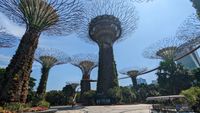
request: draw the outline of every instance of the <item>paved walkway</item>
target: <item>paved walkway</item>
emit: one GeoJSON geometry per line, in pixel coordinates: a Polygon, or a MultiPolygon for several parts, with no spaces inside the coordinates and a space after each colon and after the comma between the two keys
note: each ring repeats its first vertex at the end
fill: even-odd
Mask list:
{"type": "Polygon", "coordinates": [[[150,109],[151,105],[143,104],[140,104],[136,105],[122,105],[106,106],[93,106],[79,107],[75,107],[75,109],[72,109],[72,108],[68,106],[54,107],[53,108],[59,109],[57,113],[150,113],[150,109]]]}

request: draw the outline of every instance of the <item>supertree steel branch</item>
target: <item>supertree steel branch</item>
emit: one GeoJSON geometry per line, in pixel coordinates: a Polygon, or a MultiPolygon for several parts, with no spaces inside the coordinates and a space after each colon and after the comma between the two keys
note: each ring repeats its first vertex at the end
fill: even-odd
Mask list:
{"type": "Polygon", "coordinates": [[[42,73],[38,88],[37,87],[37,92],[36,92],[38,96],[40,96],[43,100],[45,95],[47,83],[50,69],[54,66],[57,65],[65,64],[69,62],[71,61],[69,60],[71,60],[69,56],[62,52],[56,49],[48,49],[44,48],[41,48],[37,49],[37,50],[35,54],[35,60],[41,64],[42,66],[41,73],[42,73]]]}
{"type": "Polygon", "coordinates": [[[90,79],[90,74],[93,69],[98,66],[98,59],[97,55],[93,54],[77,54],[79,55],[75,55],[70,59],[72,59],[71,62],[71,64],[81,69],[83,76],[82,74],[81,87],[81,95],[85,92],[89,91],[90,89],[91,91],[90,79]]]}
{"type": "Polygon", "coordinates": [[[124,69],[121,71],[119,72],[122,74],[127,75],[131,78],[133,86],[136,90],[137,86],[137,76],[138,76],[143,73],[147,71],[147,68],[143,68],[133,67],[132,68],[128,68],[124,69]]]}
{"type": "Polygon", "coordinates": [[[29,79],[30,74],[34,58],[34,54],[37,47],[39,38],[41,33],[53,34],[58,35],[68,34],[75,29],[78,29],[79,22],[81,21],[82,16],[82,9],[81,5],[78,0],[0,0],[0,10],[5,14],[12,20],[15,22],[25,26],[26,28],[25,34],[23,36],[16,52],[6,70],[7,83],[5,83],[3,89],[0,90],[0,95],[2,101],[11,102],[24,102],[24,96],[21,97],[22,91],[22,87],[29,79]]]}
{"type": "Polygon", "coordinates": [[[178,40],[179,39],[172,37],[174,38],[165,38],[155,43],[148,47],[144,50],[143,55],[145,58],[154,59],[156,59],[169,60],[169,59],[174,60],[180,56],[177,56],[181,54],[178,54],[179,50],[180,50],[180,46],[184,43],[184,41],[178,40]]]}
{"type": "Polygon", "coordinates": [[[199,47],[197,46],[200,45],[200,17],[199,19],[198,15],[194,14],[190,16],[183,22],[184,23],[180,25],[177,31],[177,35],[176,33],[178,39],[181,40],[183,40],[187,42],[189,46],[191,46],[193,48],[199,47]]]}
{"type": "Polygon", "coordinates": [[[1,26],[0,27],[0,48],[9,48],[14,47],[16,42],[17,42],[17,37],[15,37],[15,36],[8,33],[7,32],[5,27],[1,26]]]}
{"type": "Polygon", "coordinates": [[[116,41],[120,41],[122,39],[126,38],[128,34],[130,34],[134,32],[136,28],[136,24],[138,19],[135,12],[135,8],[133,3],[131,2],[126,1],[122,0],[94,0],[90,2],[88,2],[87,6],[88,6],[85,12],[87,12],[85,16],[85,22],[83,22],[82,29],[80,33],[80,37],[81,37],[87,41],[97,43],[99,47],[99,68],[98,75],[97,90],[97,94],[103,96],[101,97],[106,97],[107,93],[110,88],[118,87],[118,83],[117,76],[118,76],[116,66],[114,59],[113,50],[113,45],[116,41]]]}

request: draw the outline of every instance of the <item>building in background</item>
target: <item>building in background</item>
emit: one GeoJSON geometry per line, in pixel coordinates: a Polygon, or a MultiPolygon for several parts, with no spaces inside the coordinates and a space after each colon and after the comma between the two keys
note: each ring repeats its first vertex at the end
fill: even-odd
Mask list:
{"type": "Polygon", "coordinates": [[[197,51],[194,52],[183,58],[177,61],[177,63],[178,63],[182,64],[185,68],[189,69],[193,69],[198,68],[200,67],[200,58],[197,51]]]}
{"type": "Polygon", "coordinates": [[[146,79],[140,78],[139,79],[138,77],[137,82],[138,85],[143,84],[147,84],[147,83],[146,79]]]}

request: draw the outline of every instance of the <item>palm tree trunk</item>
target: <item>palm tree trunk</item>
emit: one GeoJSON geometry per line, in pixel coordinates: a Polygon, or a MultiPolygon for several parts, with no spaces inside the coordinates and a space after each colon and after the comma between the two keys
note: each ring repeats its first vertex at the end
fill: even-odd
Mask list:
{"type": "Polygon", "coordinates": [[[39,85],[37,89],[37,96],[38,96],[42,99],[46,98],[45,97],[47,82],[50,69],[50,67],[47,67],[43,66],[41,71],[42,73],[42,74],[39,85]]]}
{"type": "Polygon", "coordinates": [[[100,51],[99,52],[99,67],[98,74],[97,91],[97,95],[102,96],[102,97],[107,95],[107,91],[112,88],[117,87],[118,87],[118,81],[117,76],[118,76],[115,62],[114,60],[113,49],[112,45],[105,44],[101,44],[99,47],[100,51]]]}
{"type": "Polygon", "coordinates": [[[40,33],[32,29],[28,29],[22,38],[18,48],[10,63],[6,69],[6,74],[5,72],[4,79],[5,79],[2,85],[4,86],[0,89],[1,91],[0,97],[1,101],[12,102],[20,102],[21,94],[24,96],[21,96],[25,98],[27,97],[27,93],[22,93],[25,92],[27,92],[27,89],[23,89],[23,92],[20,91],[22,91],[22,85],[29,82],[30,73],[32,66],[32,65],[34,58],[34,54],[37,47],[40,34],[40,33]]]}

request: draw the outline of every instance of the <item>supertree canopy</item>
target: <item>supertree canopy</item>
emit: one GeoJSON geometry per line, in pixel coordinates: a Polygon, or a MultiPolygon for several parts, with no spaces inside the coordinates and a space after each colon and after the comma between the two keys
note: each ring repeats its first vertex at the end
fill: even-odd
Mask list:
{"type": "Polygon", "coordinates": [[[62,52],[56,49],[48,49],[41,48],[37,49],[37,50],[35,54],[35,60],[41,64],[42,66],[41,73],[42,73],[39,85],[37,89],[37,92],[36,92],[38,96],[40,96],[43,100],[45,95],[46,90],[47,82],[49,74],[50,69],[54,66],[68,63],[71,60],[69,56],[62,52]]]}
{"type": "Polygon", "coordinates": [[[183,43],[184,45],[184,41],[178,40],[179,39],[172,37],[174,38],[166,38],[159,41],[146,48],[144,52],[143,51],[143,56],[147,58],[154,59],[170,60],[174,60],[181,56],[182,55],[177,52],[180,52],[181,49],[180,48],[183,43]]]}
{"type": "Polygon", "coordinates": [[[178,29],[177,34],[176,34],[179,40],[187,41],[185,42],[189,44],[186,45],[190,45],[191,48],[199,48],[200,42],[200,17],[199,19],[198,15],[194,14],[190,16],[189,16],[180,26],[178,29]]]}
{"type": "Polygon", "coordinates": [[[133,86],[136,90],[137,86],[137,76],[138,76],[142,73],[146,72],[147,70],[147,68],[143,68],[133,67],[132,68],[128,68],[124,69],[121,71],[119,72],[122,74],[127,75],[131,78],[133,86]]]}
{"type": "Polygon", "coordinates": [[[125,38],[129,34],[134,32],[136,28],[136,23],[138,19],[135,12],[135,8],[133,3],[128,1],[120,0],[92,0],[91,2],[87,2],[87,7],[85,12],[87,12],[85,16],[85,22],[83,22],[82,29],[81,34],[80,32],[80,37],[84,38],[86,41],[93,42],[97,43],[99,47],[99,69],[98,74],[97,91],[97,95],[101,95],[102,97],[106,97],[106,95],[107,91],[111,88],[118,87],[118,83],[117,76],[118,76],[116,66],[114,59],[113,50],[113,45],[115,42],[125,38]]]}
{"type": "Polygon", "coordinates": [[[17,41],[17,37],[15,37],[15,36],[8,33],[6,31],[5,27],[1,26],[0,27],[0,48],[10,48],[14,46],[15,46],[15,44],[17,41]]]}
{"type": "Polygon", "coordinates": [[[79,55],[74,55],[71,59],[71,64],[81,69],[83,76],[82,74],[81,87],[81,95],[85,92],[89,91],[90,89],[91,91],[90,80],[90,74],[93,69],[98,66],[98,59],[97,55],[93,54],[77,54],[79,55]]]}
{"type": "Polygon", "coordinates": [[[23,94],[22,95],[23,91],[22,87],[29,79],[30,74],[34,58],[34,54],[37,47],[39,38],[41,33],[44,33],[52,35],[59,35],[68,34],[72,31],[78,29],[78,24],[79,26],[82,16],[82,8],[80,2],[77,0],[0,0],[0,10],[12,20],[17,23],[26,27],[25,33],[22,38],[17,50],[10,63],[6,69],[6,73],[5,74],[7,83],[4,84],[2,89],[0,89],[0,96],[2,101],[11,102],[24,102],[25,98],[23,94]]]}

